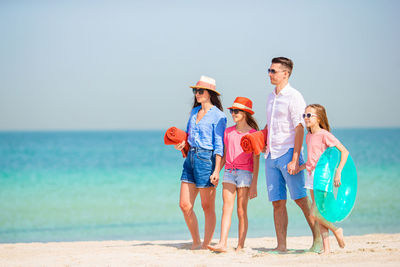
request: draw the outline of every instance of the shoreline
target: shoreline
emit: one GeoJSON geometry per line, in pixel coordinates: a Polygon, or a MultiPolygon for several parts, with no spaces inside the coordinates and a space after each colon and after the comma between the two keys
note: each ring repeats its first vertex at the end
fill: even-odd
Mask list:
{"type": "MultiPolygon", "coordinates": [[[[284,254],[280,254],[270,251],[276,244],[276,237],[250,238],[246,239],[245,248],[239,252],[233,251],[238,239],[234,238],[228,238],[228,253],[217,253],[206,250],[190,250],[191,242],[187,240],[127,241],[88,241],[33,243],[10,243],[0,244],[0,266],[138,266],[215,266],[228,265],[235,266],[239,265],[268,266],[355,266],[400,266],[400,233],[394,234],[371,234],[355,236],[345,236],[346,248],[340,249],[333,236],[330,237],[332,254],[322,255],[306,251],[312,243],[312,236],[292,237],[287,238],[288,252],[284,254]]],[[[213,239],[213,243],[217,243],[218,239],[213,239]]]]}

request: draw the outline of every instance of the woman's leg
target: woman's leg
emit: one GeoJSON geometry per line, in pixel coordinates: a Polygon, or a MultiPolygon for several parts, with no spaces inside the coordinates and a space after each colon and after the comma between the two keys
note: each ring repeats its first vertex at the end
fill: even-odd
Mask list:
{"type": "Polygon", "coordinates": [[[180,198],[180,202],[179,204],[184,216],[187,225],[193,239],[193,243],[191,249],[196,249],[201,246],[201,242],[199,233],[198,224],[197,218],[193,209],[194,203],[198,193],[198,190],[195,185],[190,183],[183,182],[181,183],[180,198]]]}
{"type": "Polygon", "coordinates": [[[244,246],[248,228],[248,222],[247,211],[249,188],[247,187],[237,188],[238,193],[237,202],[237,211],[239,223],[238,230],[239,237],[237,249],[238,250],[242,249],[244,246]]]}
{"type": "MultiPolygon", "coordinates": [[[[316,207],[315,206],[314,212],[314,216],[316,220],[317,220],[321,227],[321,235],[324,240],[324,237],[322,231],[326,231],[331,230],[335,237],[337,241],[339,246],[344,249],[345,244],[344,242],[343,229],[337,227],[332,223],[328,221],[321,215],[316,207]],[[322,229],[322,227],[324,228],[326,229],[322,229]]],[[[315,203],[314,199],[314,195],[312,192],[313,202],[314,203],[315,203]]],[[[325,235],[329,236],[329,232],[325,235]]],[[[325,246],[325,241],[323,241],[324,243],[324,248],[325,246]]],[[[310,190],[310,192],[312,191],[314,190],[310,190]]],[[[326,242],[329,242],[329,238],[328,241],[326,242]]]]}
{"type": "Polygon", "coordinates": [[[215,206],[215,199],[216,191],[215,187],[208,187],[206,188],[200,188],[199,191],[200,191],[201,203],[204,212],[205,220],[205,228],[204,239],[202,247],[203,249],[207,249],[212,239],[215,228],[216,223],[215,206]]]}
{"type": "Polygon", "coordinates": [[[228,235],[231,224],[231,218],[233,210],[235,197],[236,197],[236,185],[229,183],[223,183],[223,212],[221,222],[221,233],[220,240],[218,244],[214,246],[208,246],[209,249],[213,251],[222,252],[226,252],[228,235]]]}

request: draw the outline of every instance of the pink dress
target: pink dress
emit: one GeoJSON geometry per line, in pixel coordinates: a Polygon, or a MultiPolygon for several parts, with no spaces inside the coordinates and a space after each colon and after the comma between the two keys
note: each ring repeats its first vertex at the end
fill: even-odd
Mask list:
{"type": "Polygon", "coordinates": [[[240,141],[243,136],[249,133],[257,132],[254,128],[245,133],[241,133],[237,131],[235,125],[226,129],[224,135],[224,144],[226,147],[226,158],[225,169],[239,169],[248,171],[253,172],[253,153],[245,153],[240,145],[240,141]]]}

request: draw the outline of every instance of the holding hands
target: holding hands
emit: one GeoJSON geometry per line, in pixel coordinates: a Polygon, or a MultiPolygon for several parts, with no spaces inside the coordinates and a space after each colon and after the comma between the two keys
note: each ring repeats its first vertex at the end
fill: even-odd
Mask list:
{"type": "Polygon", "coordinates": [[[300,171],[299,162],[295,160],[293,160],[287,164],[287,170],[290,175],[295,175],[300,171]]]}
{"type": "Polygon", "coordinates": [[[216,188],[219,182],[219,171],[214,171],[210,177],[210,181],[216,188]]]}

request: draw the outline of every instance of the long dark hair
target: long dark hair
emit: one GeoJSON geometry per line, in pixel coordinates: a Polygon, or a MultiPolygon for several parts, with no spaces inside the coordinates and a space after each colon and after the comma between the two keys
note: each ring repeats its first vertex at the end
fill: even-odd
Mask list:
{"type": "MultiPolygon", "coordinates": [[[[223,111],[223,109],[219,95],[215,92],[210,90],[207,90],[210,95],[210,99],[211,103],[222,111],[223,111]]],[[[193,108],[194,108],[201,105],[197,100],[195,95],[194,97],[194,101],[192,109],[193,108]]]]}
{"type": "Polygon", "coordinates": [[[246,114],[245,119],[246,117],[246,122],[249,126],[257,131],[259,131],[259,128],[257,123],[253,116],[249,113],[245,111],[243,112],[246,114]]]}

